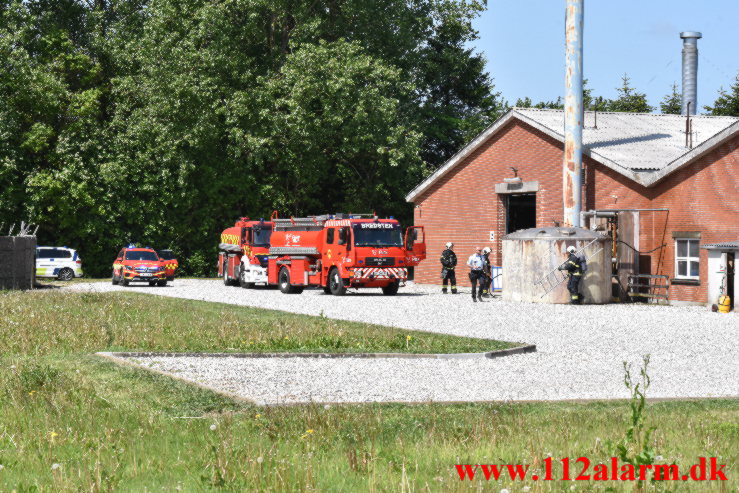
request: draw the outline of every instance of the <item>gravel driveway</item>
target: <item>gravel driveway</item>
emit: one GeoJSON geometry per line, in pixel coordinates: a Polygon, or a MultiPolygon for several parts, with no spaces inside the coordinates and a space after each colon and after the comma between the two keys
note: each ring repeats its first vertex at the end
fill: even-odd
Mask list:
{"type": "Polygon", "coordinates": [[[136,358],[139,363],[264,404],[308,402],[543,400],[627,398],[623,382],[623,360],[639,365],[642,355],[651,354],[649,396],[654,398],[701,397],[739,397],[739,315],[711,313],[704,307],[677,307],[625,304],[572,306],[502,302],[499,298],[487,303],[472,303],[469,294],[442,295],[437,287],[411,286],[402,289],[397,297],[384,297],[379,290],[367,290],[341,297],[326,295],[320,290],[307,290],[299,295],[285,295],[276,290],[257,289],[249,290],[225,286],[218,280],[178,280],[168,287],[121,287],[103,283],[75,284],[66,289],[102,292],[120,290],[273,309],[427,331],[536,344],[539,352],[496,359],[444,360],[424,358],[417,359],[201,358],[136,358]]]}

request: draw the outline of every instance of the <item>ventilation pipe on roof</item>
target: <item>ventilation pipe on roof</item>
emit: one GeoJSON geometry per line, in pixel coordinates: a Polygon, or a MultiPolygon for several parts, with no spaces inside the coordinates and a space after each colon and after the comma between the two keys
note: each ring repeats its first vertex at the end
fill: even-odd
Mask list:
{"type": "Polygon", "coordinates": [[[566,0],[566,60],[565,83],[565,136],[563,166],[563,184],[564,224],[576,227],[580,227],[581,195],[582,143],[583,119],[583,34],[584,0],[566,0]]]}
{"type": "Polygon", "coordinates": [[[698,55],[697,40],[703,37],[700,32],[682,32],[679,36],[683,39],[682,62],[682,106],[681,115],[696,114],[697,104],[697,81],[698,55]]]}

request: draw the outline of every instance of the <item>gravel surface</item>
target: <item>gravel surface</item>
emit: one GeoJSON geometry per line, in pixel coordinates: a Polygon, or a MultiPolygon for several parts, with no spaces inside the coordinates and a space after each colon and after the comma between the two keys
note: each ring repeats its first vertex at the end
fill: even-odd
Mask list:
{"type": "Polygon", "coordinates": [[[623,385],[623,360],[639,365],[642,355],[651,354],[649,396],[654,398],[691,397],[739,397],[739,315],[711,313],[706,307],[678,307],[624,304],[574,306],[502,302],[499,298],[486,303],[472,303],[469,293],[443,296],[436,287],[408,286],[395,297],[384,297],[379,290],[365,290],[337,298],[318,290],[307,290],[299,295],[285,295],[276,290],[259,289],[249,290],[224,286],[221,281],[178,280],[168,287],[121,287],[103,283],[75,284],[65,289],[101,292],[121,290],[274,309],[427,331],[536,344],[539,352],[496,359],[446,360],[423,358],[416,359],[204,358],[134,358],[138,363],[264,404],[307,402],[542,400],[627,398],[628,394],[623,385]]]}

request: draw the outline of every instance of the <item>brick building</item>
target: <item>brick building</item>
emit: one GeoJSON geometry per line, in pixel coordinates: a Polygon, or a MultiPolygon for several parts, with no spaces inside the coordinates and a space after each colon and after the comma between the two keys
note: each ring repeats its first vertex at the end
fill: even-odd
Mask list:
{"type": "MultiPolygon", "coordinates": [[[[730,270],[739,252],[731,247],[739,238],[739,117],[691,116],[691,132],[686,136],[686,117],[678,115],[586,112],[584,116],[583,147],[583,211],[629,211],[635,234],[628,241],[638,253],[637,272],[670,276],[670,301],[715,303],[720,283],[733,292],[739,280],[709,274],[708,255],[721,257],[711,268],[730,270]],[[727,245],[723,251],[715,245],[727,245]]],[[[502,236],[520,229],[558,225],[563,219],[562,176],[564,113],[560,110],[512,109],[483,132],[408,194],[406,200],[415,204],[414,223],[425,227],[429,259],[416,268],[415,279],[419,283],[440,284],[437,257],[446,241],[452,241],[462,264],[476,245],[492,247],[492,261],[499,266],[502,261],[502,236]]],[[[457,275],[461,285],[466,282],[466,275],[457,275]]]]}

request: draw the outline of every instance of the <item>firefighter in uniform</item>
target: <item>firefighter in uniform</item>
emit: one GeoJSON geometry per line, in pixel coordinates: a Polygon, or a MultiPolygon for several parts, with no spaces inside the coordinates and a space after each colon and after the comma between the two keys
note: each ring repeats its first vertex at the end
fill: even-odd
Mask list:
{"type": "Polygon", "coordinates": [[[573,246],[569,246],[567,249],[567,260],[559,268],[559,270],[566,270],[569,274],[569,278],[567,287],[570,294],[570,304],[581,304],[582,298],[579,292],[579,287],[583,274],[581,262],[580,258],[575,253],[577,249],[573,246]]]}
{"type": "Polygon", "coordinates": [[[482,251],[484,264],[483,269],[484,278],[482,286],[482,296],[486,298],[491,297],[492,273],[491,265],[489,257],[491,250],[489,247],[485,247],[482,251]]]}
{"type": "Polygon", "coordinates": [[[451,284],[451,294],[457,294],[455,268],[457,264],[457,259],[456,255],[453,251],[453,242],[447,242],[445,246],[447,248],[442,252],[440,261],[442,265],[441,275],[443,286],[442,293],[447,294],[447,283],[451,284]]]}
{"type": "Polygon", "coordinates": [[[472,286],[472,297],[474,303],[479,300],[482,301],[481,297],[483,288],[484,278],[484,274],[483,270],[484,266],[484,258],[479,247],[476,247],[476,253],[470,256],[466,264],[470,267],[470,272],[469,276],[472,286]],[[479,289],[477,286],[479,282],[479,289]]]}

